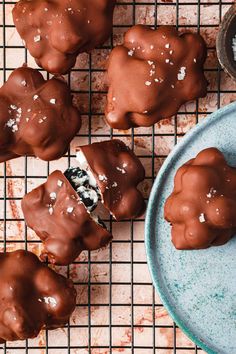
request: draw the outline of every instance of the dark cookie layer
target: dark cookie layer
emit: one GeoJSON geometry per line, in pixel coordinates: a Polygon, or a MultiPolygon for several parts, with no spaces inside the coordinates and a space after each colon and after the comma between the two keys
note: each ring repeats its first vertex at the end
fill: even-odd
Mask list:
{"type": "Polygon", "coordinates": [[[49,72],[63,74],[68,72],[75,64],[77,55],[83,52],[88,52],[97,46],[103,44],[111,34],[113,13],[116,0],[56,0],[52,1],[46,0],[20,0],[15,6],[13,10],[13,19],[16,27],[27,48],[36,61],[38,65],[42,67],[49,72]]]}
{"type": "Polygon", "coordinates": [[[60,158],[66,152],[71,141],[81,127],[81,119],[78,110],[73,106],[69,88],[65,82],[56,78],[46,81],[38,71],[27,67],[23,67],[15,70],[10,76],[8,80],[0,89],[0,162],[25,155],[32,155],[44,160],[48,161],[60,158]]]}
{"type": "Polygon", "coordinates": [[[191,33],[180,34],[174,27],[168,26],[162,26],[156,30],[140,25],[131,28],[125,35],[124,40],[124,44],[113,49],[110,56],[108,64],[108,81],[109,87],[106,110],[106,120],[112,128],[121,129],[127,129],[131,127],[142,126],[150,126],[162,119],[170,117],[178,112],[181,105],[190,100],[205,96],[207,92],[207,82],[203,72],[203,67],[206,57],[206,46],[203,39],[200,35],[191,33]]]}
{"type": "Polygon", "coordinates": [[[100,199],[100,193],[99,189],[95,186],[91,186],[90,181],[89,175],[86,171],[79,168],[75,168],[71,167],[71,168],[67,169],[64,174],[71,184],[74,189],[81,199],[89,211],[93,211],[97,206],[100,199]]]}
{"type": "Polygon", "coordinates": [[[41,259],[47,259],[52,263],[66,265],[72,263],[83,250],[95,250],[106,245],[112,238],[111,234],[99,224],[99,220],[93,219],[92,215],[86,209],[81,199],[77,194],[65,176],[59,171],[54,171],[48,178],[46,182],[35,189],[31,192],[25,195],[22,201],[22,207],[26,222],[29,227],[33,229],[43,242],[44,246],[44,250],[41,255],[41,259]]]}
{"type": "Polygon", "coordinates": [[[137,188],[137,185],[145,179],[145,171],[140,161],[136,156],[122,141],[114,139],[114,140],[100,142],[85,146],[78,147],[78,152],[81,151],[85,158],[89,168],[95,178],[100,191],[103,202],[105,206],[117,220],[120,220],[134,218],[141,215],[145,209],[145,204],[144,199],[141,193],[137,188]]]}
{"type": "Polygon", "coordinates": [[[42,328],[52,329],[64,326],[68,321],[70,316],[75,308],[76,302],[76,292],[72,282],[64,277],[56,273],[38,260],[38,259],[33,253],[21,250],[10,253],[0,253],[0,260],[0,342],[20,340],[36,337],[42,328]]]}
{"type": "Polygon", "coordinates": [[[196,158],[192,159],[180,168],[176,174],[173,192],[167,200],[165,206],[165,219],[171,223],[172,227],[172,241],[177,249],[197,249],[206,248],[212,245],[217,246],[225,244],[236,232],[236,168],[229,167],[222,153],[215,148],[209,148],[199,153],[196,158]]]}

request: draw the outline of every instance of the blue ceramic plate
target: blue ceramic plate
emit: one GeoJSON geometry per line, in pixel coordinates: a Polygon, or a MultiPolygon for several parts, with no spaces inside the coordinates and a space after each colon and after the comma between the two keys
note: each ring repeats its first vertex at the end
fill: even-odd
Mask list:
{"type": "Polygon", "coordinates": [[[175,148],[166,160],[159,173],[153,187],[148,206],[145,231],[146,235],[146,248],[149,267],[154,284],[165,306],[176,323],[196,344],[209,353],[226,354],[236,354],[236,237],[222,247],[212,247],[206,250],[194,251],[177,251],[172,244],[170,235],[171,231],[168,224],[163,218],[163,208],[166,199],[172,191],[174,175],[179,167],[191,158],[196,156],[203,149],[209,147],[216,147],[222,151],[230,164],[236,166],[236,102],[213,114],[190,131],[175,148]]]}

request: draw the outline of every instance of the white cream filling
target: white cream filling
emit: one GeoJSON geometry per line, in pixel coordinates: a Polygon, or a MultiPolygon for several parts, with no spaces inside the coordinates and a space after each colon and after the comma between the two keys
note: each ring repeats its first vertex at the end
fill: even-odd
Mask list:
{"type": "MultiPolygon", "coordinates": [[[[100,191],[100,195],[102,199],[102,194],[97,184],[97,182],[94,176],[89,167],[88,163],[84,154],[81,149],[76,152],[76,159],[78,163],[78,167],[86,172],[89,178],[89,183],[92,187],[96,188],[100,191]]],[[[101,220],[97,214],[94,211],[92,212],[89,211],[85,205],[87,211],[95,222],[101,226],[101,223],[99,222],[99,218],[101,220]]],[[[96,206],[95,211],[97,208],[96,206]]],[[[95,196],[94,197],[95,199],[95,196]]],[[[103,204],[103,201],[102,202],[103,204]]]]}
{"type": "Polygon", "coordinates": [[[76,159],[78,162],[79,166],[81,169],[86,171],[89,177],[89,184],[94,187],[97,187],[97,183],[95,178],[90,169],[86,159],[82,151],[80,149],[76,154],[76,159]]]}

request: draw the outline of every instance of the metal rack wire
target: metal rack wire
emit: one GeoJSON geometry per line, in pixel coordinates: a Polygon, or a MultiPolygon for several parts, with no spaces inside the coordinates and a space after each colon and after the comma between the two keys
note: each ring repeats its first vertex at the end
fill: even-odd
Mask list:
{"type": "MultiPolygon", "coordinates": [[[[192,343],[178,338],[184,338],[175,324],[169,320],[164,323],[159,322],[158,311],[163,308],[148,278],[145,256],[140,259],[140,248],[144,248],[143,230],[144,218],[130,222],[117,223],[108,217],[107,222],[114,234],[114,241],[108,248],[95,256],[91,253],[85,254],[73,265],[59,271],[70,276],[77,272],[86,272],[87,277],[73,278],[77,287],[84,290],[79,292],[77,308],[79,312],[64,330],[52,338],[50,333],[46,331],[40,341],[27,341],[20,343],[7,343],[0,351],[5,354],[35,353],[63,354],[67,353],[78,354],[90,353],[95,354],[121,353],[150,354],[168,354],[173,353],[186,354],[203,352],[192,343]],[[94,275],[94,269],[105,269],[105,275],[98,281],[94,275]],[[138,322],[136,312],[148,310],[149,316],[138,322]],[[106,313],[106,319],[98,323],[94,319],[98,310],[99,315],[106,313]],[[81,312],[87,315],[87,323],[77,320],[81,312]],[[126,230],[126,237],[116,237],[120,229],[126,230]],[[76,341],[76,337],[84,337],[84,340],[76,341]],[[105,299],[101,298],[100,293],[107,295],[105,299]],[[120,320],[117,311],[124,316],[120,320]],[[125,257],[116,256],[125,252],[125,257]],[[121,331],[119,340],[115,337],[121,331]],[[64,334],[64,341],[58,338],[64,334]],[[126,272],[126,277],[120,274],[126,272]],[[128,317],[128,323],[123,319],[128,317]],[[105,287],[105,292],[100,291],[105,287]]],[[[149,190],[159,167],[169,151],[157,152],[157,146],[165,139],[169,141],[171,149],[183,135],[185,131],[180,128],[180,121],[187,117],[196,122],[211,113],[211,105],[207,110],[202,102],[196,101],[195,105],[186,105],[169,124],[166,130],[161,126],[140,130],[131,129],[128,133],[109,130],[105,125],[94,128],[94,121],[102,123],[102,109],[97,110],[96,103],[105,97],[106,92],[95,79],[96,75],[100,77],[104,71],[104,67],[96,64],[102,57],[101,53],[107,52],[120,40],[119,35],[129,27],[143,19],[142,13],[145,9],[153,14],[147,24],[156,27],[164,22],[159,17],[161,11],[170,9],[174,19],[165,18],[164,23],[176,25],[180,30],[189,29],[200,32],[216,29],[223,14],[233,1],[216,0],[146,0],[124,0],[117,3],[113,34],[110,41],[86,57],[85,64],[74,69],[68,77],[76,101],[85,102],[85,107],[80,107],[83,114],[84,126],[65,158],[59,160],[62,169],[72,164],[75,156],[73,147],[77,140],[87,142],[108,139],[114,136],[126,139],[137,152],[137,142],[142,139],[143,148],[138,155],[148,169],[145,189],[149,190]],[[215,23],[201,20],[208,7],[214,9],[216,19],[215,23]],[[183,11],[194,12],[195,22],[188,23],[183,17],[183,11]],[[79,78],[79,85],[74,83],[75,78],[79,78]]],[[[48,163],[32,162],[31,158],[26,157],[14,162],[6,163],[0,167],[0,236],[1,246],[4,251],[18,247],[36,250],[40,245],[38,239],[32,235],[24,223],[19,204],[21,197],[33,184],[38,185],[58,164],[52,162],[48,163]],[[40,164],[40,172],[36,172],[37,164],[40,164]]],[[[0,1],[2,9],[1,28],[2,35],[0,44],[2,61],[0,70],[3,82],[14,68],[21,65],[18,61],[32,62],[23,46],[14,43],[13,27],[9,13],[15,1],[0,1]],[[14,54],[15,60],[8,60],[9,51],[14,54]],[[17,54],[21,52],[21,59],[17,59],[17,54]]],[[[206,73],[216,83],[209,88],[210,101],[215,110],[222,105],[222,97],[236,95],[236,86],[222,86],[222,72],[215,60],[215,65],[206,67],[206,73]]],[[[209,55],[213,54],[214,48],[211,44],[207,46],[209,55]]]]}

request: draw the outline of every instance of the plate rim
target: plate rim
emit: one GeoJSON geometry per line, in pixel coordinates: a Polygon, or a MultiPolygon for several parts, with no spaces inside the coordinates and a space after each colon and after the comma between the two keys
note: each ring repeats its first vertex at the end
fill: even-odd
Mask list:
{"type": "Polygon", "coordinates": [[[212,113],[206,118],[190,130],[172,150],[164,162],[159,171],[156,177],[152,187],[148,202],[146,215],[145,222],[145,246],[148,266],[151,277],[155,290],[159,294],[161,301],[171,317],[181,330],[198,346],[204,350],[209,354],[217,354],[216,352],[198,338],[187,326],[182,323],[182,321],[173,309],[170,303],[162,290],[161,286],[159,285],[159,281],[156,280],[152,256],[151,241],[151,236],[154,224],[152,221],[153,219],[152,215],[154,210],[153,206],[155,203],[156,196],[164,178],[166,169],[172,159],[192,137],[194,135],[204,128],[204,125],[210,125],[213,120],[220,118],[220,116],[235,108],[236,110],[236,101],[219,109],[212,113]]]}

